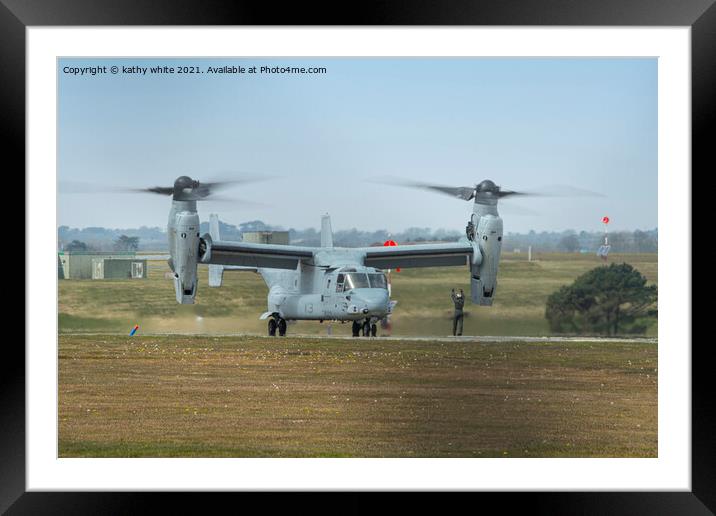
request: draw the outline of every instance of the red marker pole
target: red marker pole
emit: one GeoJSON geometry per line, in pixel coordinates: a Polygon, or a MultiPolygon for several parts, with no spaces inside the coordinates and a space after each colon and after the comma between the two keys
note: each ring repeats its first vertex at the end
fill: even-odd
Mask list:
{"type": "MultiPolygon", "coordinates": [[[[394,240],[390,239],[386,241],[385,241],[383,245],[384,246],[397,246],[397,244],[394,240]]],[[[400,267],[396,268],[396,272],[400,272],[400,267]]]]}
{"type": "Polygon", "coordinates": [[[608,242],[608,224],[610,220],[608,216],[604,216],[602,219],[602,223],[604,224],[604,245],[603,247],[605,251],[601,256],[603,261],[606,262],[607,260],[607,255],[609,247],[608,242]]]}

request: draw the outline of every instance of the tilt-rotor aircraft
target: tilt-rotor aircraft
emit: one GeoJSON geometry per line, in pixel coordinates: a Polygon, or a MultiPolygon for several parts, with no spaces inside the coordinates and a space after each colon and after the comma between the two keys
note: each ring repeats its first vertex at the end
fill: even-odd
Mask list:
{"type": "Polygon", "coordinates": [[[451,187],[413,183],[407,186],[426,188],[468,201],[474,199],[473,211],[466,227],[466,234],[458,242],[387,247],[344,248],[334,247],[329,217],[322,218],[321,247],[308,247],[227,241],[220,240],[218,218],[212,217],[209,234],[200,235],[200,221],[197,209],[197,201],[209,198],[223,183],[202,183],[186,176],[180,176],[171,187],[154,187],[143,191],[173,196],[167,225],[170,254],[169,265],[172,270],[177,302],[183,304],[193,304],[197,293],[197,265],[209,265],[210,286],[221,286],[224,269],[254,271],[260,274],[269,288],[266,311],[260,317],[268,320],[268,335],[285,335],[288,320],[352,321],[353,336],[376,334],[376,323],[390,314],[394,305],[390,300],[384,271],[395,268],[465,266],[470,274],[472,303],[491,306],[495,295],[504,224],[497,211],[498,199],[521,193],[502,190],[490,180],[485,180],[473,187],[451,187]]]}

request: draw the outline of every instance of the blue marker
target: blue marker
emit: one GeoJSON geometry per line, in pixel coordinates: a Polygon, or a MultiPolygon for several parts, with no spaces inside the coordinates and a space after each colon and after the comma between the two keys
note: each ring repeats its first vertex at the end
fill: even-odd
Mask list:
{"type": "Polygon", "coordinates": [[[129,336],[133,336],[135,334],[139,327],[139,325],[135,325],[131,331],[130,332],[129,336]]]}

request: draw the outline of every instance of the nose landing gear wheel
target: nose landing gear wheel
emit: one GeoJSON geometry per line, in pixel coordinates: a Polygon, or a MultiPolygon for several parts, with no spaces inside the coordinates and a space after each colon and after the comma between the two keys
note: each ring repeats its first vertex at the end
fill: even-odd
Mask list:
{"type": "Polygon", "coordinates": [[[372,323],[370,329],[370,333],[372,337],[376,337],[377,335],[377,325],[374,323],[372,323]]]}
{"type": "Polygon", "coordinates": [[[277,324],[275,319],[271,318],[268,322],[268,335],[271,336],[275,336],[276,334],[277,324]]]}
{"type": "Polygon", "coordinates": [[[363,336],[366,337],[370,336],[370,332],[371,328],[370,329],[370,324],[369,320],[366,320],[363,325],[362,328],[363,332],[363,336]]]}
{"type": "Polygon", "coordinates": [[[286,336],[287,324],[285,319],[279,319],[278,326],[279,336],[286,336]]]}
{"type": "Polygon", "coordinates": [[[357,321],[353,321],[352,326],[352,336],[355,337],[359,337],[360,333],[361,326],[359,322],[357,321]]]}

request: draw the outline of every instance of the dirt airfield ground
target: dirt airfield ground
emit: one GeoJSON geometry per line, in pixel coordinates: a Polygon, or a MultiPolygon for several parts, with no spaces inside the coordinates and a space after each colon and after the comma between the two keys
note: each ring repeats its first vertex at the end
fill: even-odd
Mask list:
{"type": "Polygon", "coordinates": [[[126,336],[63,335],[59,341],[59,456],[66,457],[656,457],[657,453],[657,347],[655,343],[543,342],[494,343],[361,339],[169,336],[130,338],[126,336]]]}
{"type": "MultiPolygon", "coordinates": [[[[546,339],[449,339],[450,287],[467,289],[467,275],[463,269],[411,270],[394,275],[394,295],[399,301],[393,334],[404,338],[328,338],[325,325],[304,322],[289,326],[290,335],[285,339],[262,337],[264,322],[256,319],[265,306],[266,287],[255,274],[228,273],[224,289],[208,289],[203,268],[198,305],[176,306],[170,282],[164,279],[166,265],[154,262],[148,281],[59,281],[59,452],[60,457],[657,457],[657,349],[655,324],[647,334],[650,338],[632,342],[546,339]],[[140,333],[130,338],[127,334],[134,324],[140,324],[140,333]],[[184,335],[152,335],[147,332],[189,332],[184,335]]],[[[495,306],[482,310],[470,306],[464,333],[471,335],[516,335],[538,337],[549,334],[544,318],[544,303],[549,293],[597,264],[592,256],[542,255],[534,263],[508,253],[501,267],[500,289],[495,306]]],[[[623,257],[656,283],[656,255],[631,255],[623,257]]],[[[332,325],[332,334],[341,337],[350,333],[348,326],[332,325]]]]}

